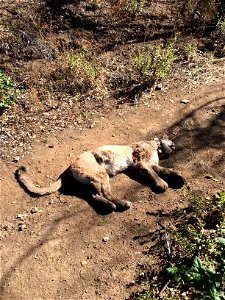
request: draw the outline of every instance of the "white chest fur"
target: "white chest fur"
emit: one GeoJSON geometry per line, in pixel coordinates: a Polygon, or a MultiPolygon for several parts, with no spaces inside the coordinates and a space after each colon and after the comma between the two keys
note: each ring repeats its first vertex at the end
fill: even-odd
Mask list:
{"type": "Polygon", "coordinates": [[[159,163],[159,157],[157,151],[155,151],[154,153],[153,151],[152,157],[151,155],[150,162],[149,161],[150,165],[158,165],[159,163]]]}

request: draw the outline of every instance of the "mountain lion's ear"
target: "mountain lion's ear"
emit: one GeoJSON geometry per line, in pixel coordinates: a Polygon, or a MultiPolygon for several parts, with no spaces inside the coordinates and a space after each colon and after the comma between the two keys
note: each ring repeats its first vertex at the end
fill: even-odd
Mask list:
{"type": "Polygon", "coordinates": [[[154,136],[154,141],[155,141],[158,147],[157,151],[158,151],[159,154],[162,154],[162,149],[161,140],[159,138],[155,137],[154,136]]]}

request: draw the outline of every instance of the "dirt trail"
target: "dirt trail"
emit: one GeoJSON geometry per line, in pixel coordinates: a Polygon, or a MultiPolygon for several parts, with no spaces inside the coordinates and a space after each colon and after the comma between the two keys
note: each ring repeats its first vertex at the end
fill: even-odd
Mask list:
{"type": "Polygon", "coordinates": [[[40,185],[55,179],[80,152],[105,144],[128,143],[166,132],[178,145],[178,151],[162,164],[175,168],[183,172],[190,186],[209,195],[224,188],[225,167],[225,95],[224,84],[222,80],[209,86],[201,86],[197,92],[188,93],[188,90],[171,90],[167,92],[159,91],[153,99],[145,97],[146,104],[135,107],[125,105],[107,117],[97,120],[94,128],[79,130],[65,130],[47,138],[46,142],[37,142],[32,153],[27,154],[16,163],[9,161],[1,162],[1,264],[1,291],[2,299],[51,299],[120,300],[128,298],[132,290],[126,286],[135,279],[138,263],[157,264],[153,256],[143,254],[154,242],[150,239],[142,243],[145,235],[156,231],[158,220],[169,219],[168,215],[162,218],[162,214],[168,214],[177,207],[185,205],[182,200],[182,191],[168,190],[163,194],[155,194],[147,187],[128,178],[124,175],[119,175],[111,180],[113,193],[119,197],[129,199],[134,205],[126,212],[101,215],[83,199],[70,195],[56,194],[39,199],[30,197],[18,184],[13,176],[18,165],[25,165],[40,185]],[[182,99],[190,100],[187,104],[181,103],[182,99]]]}

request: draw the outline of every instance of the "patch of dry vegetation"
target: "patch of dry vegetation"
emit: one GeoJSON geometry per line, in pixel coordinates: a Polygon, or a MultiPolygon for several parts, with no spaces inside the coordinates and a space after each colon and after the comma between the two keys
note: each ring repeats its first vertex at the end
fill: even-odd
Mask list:
{"type": "Polygon", "coordinates": [[[95,0],[85,1],[34,1],[28,2],[24,0],[19,2],[11,1],[5,1],[1,3],[3,13],[0,20],[0,69],[6,76],[10,76],[17,86],[25,90],[25,94],[18,97],[13,110],[7,112],[3,120],[3,135],[10,130],[10,126],[23,124],[24,130],[33,130],[38,134],[40,127],[28,128],[28,120],[32,114],[41,114],[40,128],[49,123],[49,119],[54,118],[59,124],[51,123],[51,127],[61,127],[68,126],[68,115],[73,124],[88,123],[88,112],[114,109],[120,102],[136,103],[143,93],[152,89],[157,81],[163,80],[171,70],[175,70],[177,63],[181,63],[179,68],[185,68],[185,62],[192,62],[197,61],[199,56],[209,59],[205,55],[209,50],[214,56],[221,57],[225,55],[224,44],[224,21],[222,17],[225,9],[222,1],[217,0],[199,1],[195,0],[183,1],[156,1],[121,0],[105,1],[95,0]],[[176,43],[170,44],[178,32],[176,43]],[[70,114],[71,109],[77,113],[70,114]]]}

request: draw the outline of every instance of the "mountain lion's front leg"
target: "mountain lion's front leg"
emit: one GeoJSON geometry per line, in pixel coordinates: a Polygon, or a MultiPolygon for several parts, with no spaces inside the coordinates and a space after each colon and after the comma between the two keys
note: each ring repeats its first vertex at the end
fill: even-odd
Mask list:
{"type": "Polygon", "coordinates": [[[175,188],[180,188],[185,184],[185,180],[181,173],[171,169],[156,165],[153,165],[152,168],[160,177],[168,183],[170,187],[175,188]]]}
{"type": "Polygon", "coordinates": [[[173,170],[174,169],[167,168],[157,165],[152,165],[152,168],[156,173],[162,175],[160,174],[165,175],[175,175],[180,176],[182,175],[178,172],[173,170]]]}
{"type": "Polygon", "coordinates": [[[135,168],[139,173],[141,175],[147,178],[156,190],[161,192],[165,191],[168,187],[168,184],[161,178],[158,175],[152,167],[146,162],[139,162],[135,164],[135,168]]]}

